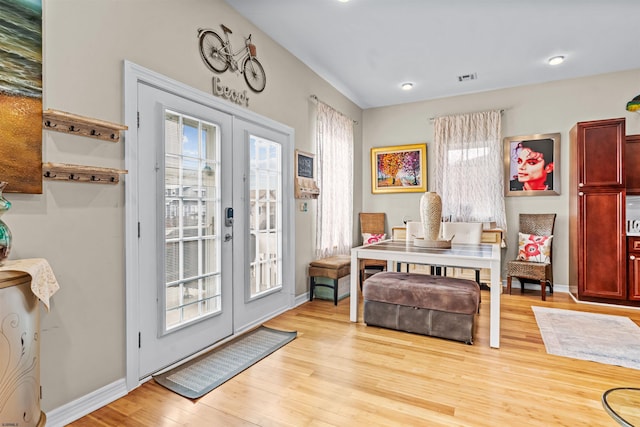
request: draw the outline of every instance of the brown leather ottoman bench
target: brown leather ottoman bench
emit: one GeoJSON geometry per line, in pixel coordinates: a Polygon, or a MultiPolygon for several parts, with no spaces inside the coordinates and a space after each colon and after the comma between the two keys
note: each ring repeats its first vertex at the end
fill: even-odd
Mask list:
{"type": "Polygon", "coordinates": [[[364,323],[370,325],[461,341],[472,344],[475,320],[479,305],[480,293],[479,285],[475,281],[446,277],[411,273],[391,272],[381,272],[367,279],[364,283],[363,291],[364,301],[364,323]]]}
{"type": "Polygon", "coordinates": [[[338,285],[339,279],[350,274],[351,259],[350,255],[338,255],[314,261],[310,263],[308,272],[310,281],[310,300],[312,301],[314,297],[314,291],[317,286],[332,288],[334,292],[334,305],[337,305],[338,297],[338,285]],[[316,277],[322,277],[332,279],[334,283],[330,284],[316,283],[316,277]]]}

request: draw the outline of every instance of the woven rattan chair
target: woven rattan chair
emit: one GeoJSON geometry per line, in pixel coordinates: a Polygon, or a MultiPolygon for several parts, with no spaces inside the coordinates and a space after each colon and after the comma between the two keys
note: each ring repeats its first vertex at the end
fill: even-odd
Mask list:
{"type": "MultiPolygon", "coordinates": [[[[524,286],[525,282],[540,283],[542,301],[546,300],[546,287],[549,286],[550,293],[553,294],[552,250],[549,263],[545,263],[517,260],[507,262],[507,292],[511,294],[512,277],[517,278],[521,284],[521,293],[524,293],[524,286]]],[[[541,236],[552,236],[555,222],[556,214],[520,214],[519,219],[519,232],[541,236]]]]}
{"type": "MultiPolygon", "coordinates": [[[[361,233],[378,234],[385,234],[385,213],[359,213],[361,233]]],[[[359,270],[360,271],[359,280],[361,290],[364,281],[367,275],[374,274],[378,272],[386,270],[387,260],[360,259],[359,270]]]]}

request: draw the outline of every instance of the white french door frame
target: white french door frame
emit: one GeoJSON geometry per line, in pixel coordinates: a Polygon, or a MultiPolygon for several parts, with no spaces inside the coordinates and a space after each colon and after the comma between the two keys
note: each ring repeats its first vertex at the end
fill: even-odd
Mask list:
{"type": "MultiPolygon", "coordinates": [[[[191,87],[126,60],[123,62],[124,82],[124,106],[125,122],[129,130],[125,132],[125,167],[128,171],[125,180],[125,288],[126,300],[125,317],[126,341],[126,382],[127,390],[132,390],[140,385],[138,343],[140,326],[138,313],[139,301],[137,280],[139,276],[138,261],[139,257],[138,242],[138,211],[137,188],[141,177],[137,169],[138,159],[138,142],[137,138],[138,116],[138,84],[142,83],[157,87],[174,94],[187,97],[194,102],[222,111],[246,122],[269,128],[286,135],[286,145],[283,149],[283,158],[293,162],[294,130],[287,126],[191,87]]],[[[283,211],[286,219],[283,223],[288,237],[283,243],[283,259],[289,260],[283,268],[283,281],[289,285],[288,308],[293,308],[295,303],[295,270],[294,265],[295,243],[295,230],[292,167],[285,167],[283,173],[283,192],[286,196],[283,201],[283,211]]],[[[220,345],[245,330],[247,325],[243,325],[241,330],[234,328],[234,335],[215,345],[220,345]]],[[[234,239],[234,244],[243,244],[234,239]]]]}

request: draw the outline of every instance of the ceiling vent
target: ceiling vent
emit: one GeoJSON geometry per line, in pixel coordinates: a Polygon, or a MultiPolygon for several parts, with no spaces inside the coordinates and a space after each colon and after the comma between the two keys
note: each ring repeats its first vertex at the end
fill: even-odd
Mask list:
{"type": "Polygon", "coordinates": [[[477,78],[477,74],[475,73],[471,73],[473,74],[467,74],[458,76],[458,81],[461,82],[476,80],[477,78]]]}

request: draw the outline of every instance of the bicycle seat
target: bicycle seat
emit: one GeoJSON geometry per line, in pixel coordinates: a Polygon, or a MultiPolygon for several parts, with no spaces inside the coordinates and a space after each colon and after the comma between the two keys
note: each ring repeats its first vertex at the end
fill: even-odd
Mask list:
{"type": "Polygon", "coordinates": [[[232,34],[232,32],[229,28],[222,24],[221,25],[221,26],[224,32],[230,34],[232,34]]]}

